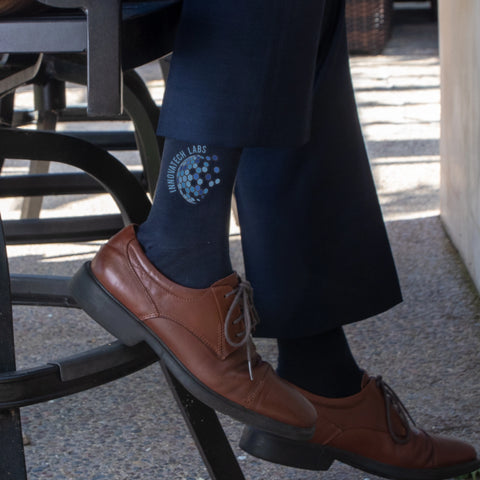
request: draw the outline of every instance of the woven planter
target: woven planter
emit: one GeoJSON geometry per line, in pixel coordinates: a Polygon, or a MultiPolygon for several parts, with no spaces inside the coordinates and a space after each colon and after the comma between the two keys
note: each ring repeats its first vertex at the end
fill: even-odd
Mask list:
{"type": "Polygon", "coordinates": [[[393,10],[393,0],[346,0],[346,17],[349,53],[375,54],[380,54],[383,50],[390,36],[391,30],[393,10]]]}

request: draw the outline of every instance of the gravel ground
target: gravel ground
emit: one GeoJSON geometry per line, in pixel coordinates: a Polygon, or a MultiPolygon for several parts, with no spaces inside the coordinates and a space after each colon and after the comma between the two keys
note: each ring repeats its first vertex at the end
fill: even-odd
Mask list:
{"type": "MultiPolygon", "coordinates": [[[[439,214],[439,67],[436,26],[425,11],[396,12],[396,23],[392,38],[383,55],[376,57],[353,57],[351,63],[364,132],[405,298],[402,304],[379,316],[346,328],[349,339],[360,364],[373,374],[381,374],[396,390],[420,425],[433,431],[463,438],[480,448],[479,408],[480,402],[480,300],[459,257],[445,234],[439,214]]],[[[132,480],[149,479],[196,480],[207,479],[208,475],[179,413],[158,364],[108,385],[69,397],[22,409],[23,428],[28,439],[26,458],[30,480],[132,480]]],[[[31,366],[103,344],[111,338],[84,314],[74,310],[16,307],[14,313],[19,367],[31,366]]],[[[10,267],[13,272],[60,274],[70,275],[99,248],[99,242],[76,244],[9,248],[10,267]]],[[[337,463],[326,473],[310,472],[276,466],[250,457],[236,447],[242,426],[224,417],[220,417],[247,479],[358,480],[372,477],[337,463]]],[[[66,212],[109,211],[115,208],[107,198],[98,196],[93,199],[81,197],[46,199],[43,216],[62,215],[66,212]]],[[[142,71],[156,95],[162,95],[162,83],[158,81],[156,68],[151,66],[142,71]]],[[[0,205],[3,217],[18,218],[19,200],[3,200],[0,205]]],[[[234,227],[231,242],[234,261],[239,271],[243,270],[238,232],[234,227]]],[[[271,341],[259,340],[260,351],[275,362],[275,346],[271,341]]],[[[8,162],[6,171],[12,173],[24,170],[25,164],[8,162]]],[[[121,155],[129,165],[139,161],[133,154],[121,155]]],[[[82,98],[82,90],[71,89],[70,98],[82,98]]],[[[29,102],[29,92],[19,95],[19,102],[29,102]]]]}

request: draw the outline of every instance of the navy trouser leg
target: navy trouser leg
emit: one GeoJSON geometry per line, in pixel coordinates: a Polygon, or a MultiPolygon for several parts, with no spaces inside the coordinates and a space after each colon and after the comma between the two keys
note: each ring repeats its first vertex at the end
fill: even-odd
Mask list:
{"type": "Polygon", "coordinates": [[[380,313],[401,301],[401,294],[361,132],[350,78],[343,11],[340,0],[327,0],[329,29],[324,31],[318,58],[314,92],[311,139],[303,147],[287,149],[245,149],[237,178],[237,196],[247,277],[254,287],[256,305],[262,320],[256,331],[259,336],[278,337],[299,337],[317,334],[380,313]]]}
{"type": "Polygon", "coordinates": [[[374,186],[357,115],[349,71],[343,0],[208,0],[186,0],[159,127],[162,135],[189,141],[241,147],[269,147],[244,149],[237,180],[237,194],[247,275],[255,289],[255,300],[262,319],[256,334],[274,337],[298,337],[312,335],[377,314],[402,301],[399,285],[374,186]]]}
{"type": "Polygon", "coordinates": [[[325,0],[184,0],[181,20],[160,119],[159,134],[195,143],[233,147],[245,147],[296,146],[306,142],[309,137],[314,74],[325,0]]]}

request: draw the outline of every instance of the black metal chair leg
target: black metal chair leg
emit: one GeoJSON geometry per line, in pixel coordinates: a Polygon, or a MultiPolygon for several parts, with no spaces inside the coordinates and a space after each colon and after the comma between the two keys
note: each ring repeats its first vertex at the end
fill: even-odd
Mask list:
{"type": "Polygon", "coordinates": [[[164,373],[187,425],[199,451],[212,480],[245,480],[243,473],[232,450],[229,442],[214,410],[207,406],[188,392],[170,372],[163,362],[160,362],[164,373]]]}
{"type": "MultiPolygon", "coordinates": [[[[13,122],[14,108],[14,93],[10,93],[0,98],[0,126],[4,126],[11,127],[13,122]]],[[[4,164],[5,158],[2,156],[0,156],[0,174],[4,164]]]]}
{"type": "MultiPolygon", "coordinates": [[[[5,128],[1,130],[2,150],[11,158],[34,158],[45,161],[56,160],[78,167],[95,177],[116,200],[126,222],[141,221],[145,218],[150,205],[141,186],[125,167],[110,155],[79,139],[47,132],[23,131],[5,128]]],[[[242,472],[215,412],[190,394],[162,364],[167,379],[212,480],[245,480],[242,472]]],[[[0,440],[6,447],[0,450],[0,479],[26,480],[26,472],[22,440],[20,416],[18,409],[0,410],[0,440]]],[[[15,371],[11,309],[10,283],[3,237],[3,228],[0,221],[0,235],[2,242],[0,246],[0,324],[2,335],[0,339],[0,367],[8,372],[15,371]]],[[[59,395],[71,393],[80,389],[68,390],[68,382],[93,377],[98,373],[96,364],[92,366],[83,358],[72,358],[59,362],[53,369],[59,368],[61,375],[60,379],[65,385],[65,390],[57,386],[59,395]]],[[[49,397],[42,398],[38,395],[32,399],[35,403],[49,397]]],[[[38,386],[31,382],[32,392],[38,391],[38,386]]],[[[10,407],[16,407],[15,399],[10,399],[10,407]]],[[[107,367],[113,367],[110,354],[107,367]]],[[[17,399],[20,405],[29,404],[21,399],[17,399]]],[[[58,292],[62,303],[66,296],[58,292]]],[[[73,306],[67,298],[67,306],[73,306]]],[[[48,302],[57,300],[47,298],[48,302]]],[[[31,378],[36,375],[31,371],[31,378]]]]}
{"type": "MultiPolygon", "coordinates": [[[[156,131],[160,110],[153,100],[147,87],[138,74],[133,70],[129,70],[123,73],[124,86],[123,91],[123,100],[126,113],[134,125],[136,145],[139,151],[147,184],[147,190],[153,197],[159,172],[164,139],[156,135],[156,131]]],[[[79,84],[85,84],[86,78],[86,68],[84,64],[63,58],[48,57],[47,61],[50,65],[49,70],[59,79],[79,84]]]]}
{"type": "Polygon", "coordinates": [[[144,82],[135,71],[132,70],[124,73],[124,103],[125,109],[133,123],[135,127],[135,132],[136,142],[140,155],[147,184],[147,189],[153,198],[155,192],[160,166],[162,153],[163,149],[164,139],[157,136],[156,131],[160,110],[154,102],[144,82]]]}
{"type": "Polygon", "coordinates": [[[125,223],[142,223],[146,218],[150,208],[150,204],[144,193],[144,189],[130,173],[126,167],[110,154],[82,140],[57,133],[19,130],[7,128],[0,130],[1,150],[11,159],[32,159],[44,161],[58,161],[76,167],[93,176],[99,181],[112,196],[119,208],[125,223]],[[129,212],[125,211],[127,204],[129,212]],[[136,199],[132,205],[132,198],[136,199]]]}
{"type": "MultiPolygon", "coordinates": [[[[27,480],[20,415],[19,408],[0,410],[0,450],[0,478],[7,480],[27,480]]],[[[13,327],[10,292],[9,275],[3,231],[0,217],[0,333],[0,369],[1,373],[15,370],[15,354],[13,332],[13,327]]]]}
{"type": "MultiPolygon", "coordinates": [[[[34,90],[35,108],[38,112],[37,129],[41,131],[55,131],[57,123],[57,112],[65,108],[65,82],[60,81],[53,79],[47,79],[46,83],[40,85],[34,84],[34,90]]],[[[39,218],[43,202],[43,196],[28,196],[23,199],[21,214],[21,219],[32,218],[39,218]]],[[[48,173],[49,169],[49,162],[40,162],[33,159],[30,163],[29,172],[30,175],[39,175],[48,173]]]]}

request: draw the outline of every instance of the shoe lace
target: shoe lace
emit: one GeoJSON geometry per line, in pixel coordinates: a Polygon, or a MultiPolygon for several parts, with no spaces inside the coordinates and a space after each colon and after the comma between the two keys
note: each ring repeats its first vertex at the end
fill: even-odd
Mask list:
{"type": "Polygon", "coordinates": [[[252,355],[252,332],[259,321],[259,318],[253,302],[253,290],[249,282],[245,281],[241,281],[235,289],[225,295],[227,297],[235,295],[232,303],[227,313],[225,321],[224,330],[226,341],[233,347],[237,348],[246,344],[247,348],[247,355],[249,375],[253,382],[252,355]],[[229,330],[231,325],[236,325],[243,320],[245,328],[242,332],[235,333],[235,338],[231,337],[229,330]],[[241,314],[238,318],[233,318],[234,312],[237,306],[240,306],[241,314]]]}
{"type": "Polygon", "coordinates": [[[410,421],[415,426],[417,426],[403,403],[391,387],[385,382],[381,376],[375,378],[376,384],[381,391],[384,397],[386,410],[387,422],[388,429],[391,436],[395,443],[402,445],[408,443],[411,437],[412,431],[410,425],[410,421]],[[393,428],[391,413],[392,409],[397,413],[404,428],[407,433],[403,436],[398,435],[393,428]]]}

